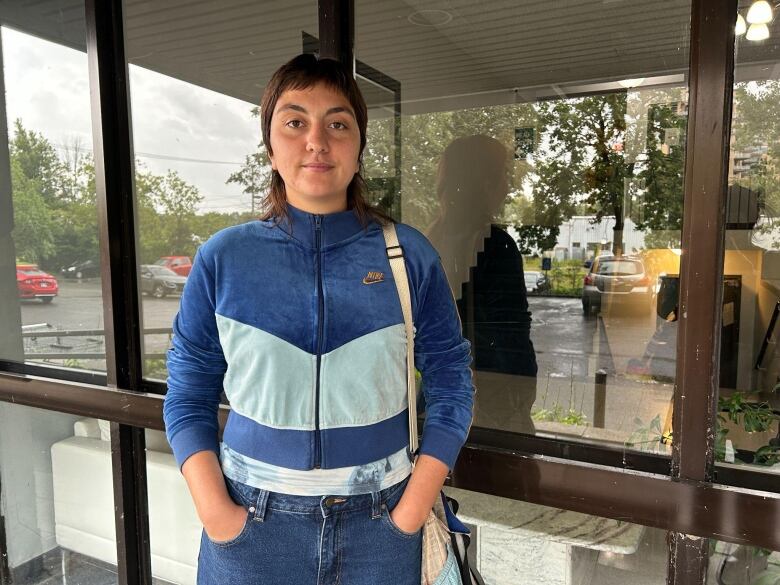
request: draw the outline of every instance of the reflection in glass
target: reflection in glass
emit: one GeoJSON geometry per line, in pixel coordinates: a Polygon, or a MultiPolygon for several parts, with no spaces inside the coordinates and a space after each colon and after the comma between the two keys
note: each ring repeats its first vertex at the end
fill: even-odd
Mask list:
{"type": "Polygon", "coordinates": [[[46,11],[42,6],[14,8],[12,2],[0,5],[0,90],[0,111],[6,115],[0,123],[0,296],[0,359],[31,363],[44,363],[86,370],[105,370],[105,346],[102,309],[94,164],[93,160],[83,6],[66,17],[62,11],[46,11]]]}
{"type": "Polygon", "coordinates": [[[173,319],[178,309],[179,295],[198,247],[222,228],[256,219],[271,178],[270,160],[261,142],[258,102],[267,81],[276,68],[300,52],[317,50],[317,3],[309,1],[240,3],[206,0],[163,9],[141,2],[127,2],[125,17],[126,53],[129,67],[135,162],[136,225],[144,352],[144,377],[163,381],[167,376],[166,353],[170,345],[173,319]],[[154,264],[171,269],[178,277],[158,278],[149,272],[154,264]]]}
{"type": "MultiPolygon", "coordinates": [[[[727,198],[722,320],[722,345],[728,345],[727,351],[721,351],[716,448],[716,460],[722,464],[736,465],[768,473],[777,473],[780,467],[780,354],[777,350],[778,317],[780,306],[780,232],[777,227],[780,214],[780,125],[778,121],[780,98],[780,61],[776,58],[780,44],[780,24],[776,20],[768,25],[769,38],[759,43],[740,35],[737,39],[727,198]]],[[[739,2],[739,12],[745,16],[751,3],[739,2]]]]}
{"type": "Polygon", "coordinates": [[[775,585],[780,582],[780,553],[770,550],[752,546],[719,541],[710,539],[710,556],[707,585],[775,585]]]}
{"type": "Polygon", "coordinates": [[[532,585],[599,584],[662,585],[666,583],[667,553],[666,532],[630,523],[452,488],[445,488],[446,492],[460,503],[459,517],[467,523],[472,531],[471,562],[476,564],[486,582],[492,585],[532,585]]]}
{"type": "Polygon", "coordinates": [[[356,1],[356,71],[372,72],[394,91],[368,94],[370,117],[365,163],[370,176],[386,177],[395,159],[400,218],[426,234],[439,252],[473,350],[477,426],[542,436],[598,442],[615,448],[669,453],[676,362],[677,302],[687,118],[687,76],[690,3],[683,0],[610,4],[608,18],[591,4],[509,3],[491,2],[450,7],[429,19],[403,2],[356,1]],[[392,22],[392,40],[384,33],[392,22]]]}
{"type": "Polygon", "coordinates": [[[116,582],[116,550],[110,438],[108,424],[94,419],[80,419],[74,416],[0,402],[0,482],[2,486],[3,510],[0,520],[3,526],[12,582],[33,585],[48,585],[56,583],[93,583],[108,584],[116,582]]]}

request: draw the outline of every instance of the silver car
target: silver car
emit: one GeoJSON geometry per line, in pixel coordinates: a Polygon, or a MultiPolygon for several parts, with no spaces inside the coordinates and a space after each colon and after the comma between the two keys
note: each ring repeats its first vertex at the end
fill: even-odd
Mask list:
{"type": "Polygon", "coordinates": [[[611,309],[621,308],[632,309],[643,313],[648,312],[652,304],[654,293],[653,284],[642,262],[639,258],[627,256],[615,256],[595,259],[591,267],[589,273],[585,276],[582,297],[583,312],[586,316],[600,312],[606,308],[611,309]]]}

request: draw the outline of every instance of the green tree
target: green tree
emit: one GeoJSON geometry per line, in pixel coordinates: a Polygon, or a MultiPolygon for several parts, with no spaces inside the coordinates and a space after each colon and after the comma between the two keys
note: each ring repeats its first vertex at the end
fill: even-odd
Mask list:
{"type": "MultiPolygon", "coordinates": [[[[272,173],[271,162],[264,144],[261,142],[254,153],[245,156],[244,163],[239,170],[229,175],[226,184],[235,183],[243,186],[243,192],[250,197],[252,216],[259,211],[261,202],[270,187],[272,173]]],[[[259,118],[259,107],[254,107],[251,111],[252,117],[259,118]]]]}
{"type": "Polygon", "coordinates": [[[30,181],[34,181],[44,202],[51,207],[57,206],[66,203],[64,196],[63,181],[66,172],[65,168],[54,147],[43,135],[24,128],[21,119],[14,120],[14,134],[9,146],[11,158],[17,162],[20,173],[30,181]]]}
{"type": "Polygon", "coordinates": [[[532,180],[534,201],[551,228],[571,217],[577,203],[586,203],[597,222],[608,216],[615,216],[613,249],[617,254],[623,250],[624,208],[624,184],[633,172],[633,164],[627,161],[623,149],[626,131],[626,92],[619,92],[579,98],[542,102],[537,105],[541,138],[544,148],[538,157],[532,180]]]}
{"type": "Polygon", "coordinates": [[[14,207],[14,225],[12,236],[15,244],[17,259],[24,262],[40,262],[55,251],[55,243],[53,232],[54,223],[51,212],[47,206],[42,191],[39,180],[28,177],[22,164],[18,159],[11,158],[11,177],[14,207]]]}

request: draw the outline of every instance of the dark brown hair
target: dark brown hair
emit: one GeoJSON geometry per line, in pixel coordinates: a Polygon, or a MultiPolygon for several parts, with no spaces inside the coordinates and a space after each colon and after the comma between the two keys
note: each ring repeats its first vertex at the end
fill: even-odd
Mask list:
{"type": "MultiPolygon", "coordinates": [[[[359,165],[359,172],[355,174],[347,189],[347,208],[353,209],[365,228],[370,218],[382,224],[395,220],[380,210],[370,206],[365,199],[366,184],[362,175],[363,169],[362,155],[365,147],[368,118],[367,106],[355,80],[349,71],[339,62],[333,59],[319,58],[312,54],[301,54],[283,65],[273,74],[263,94],[260,107],[263,142],[269,154],[273,154],[270,138],[272,116],[278,100],[285,91],[307,89],[321,83],[340,93],[347,99],[354,111],[360,134],[359,165]]],[[[260,219],[265,220],[276,218],[288,217],[285,184],[279,172],[273,169],[270,188],[263,202],[260,219]]]]}

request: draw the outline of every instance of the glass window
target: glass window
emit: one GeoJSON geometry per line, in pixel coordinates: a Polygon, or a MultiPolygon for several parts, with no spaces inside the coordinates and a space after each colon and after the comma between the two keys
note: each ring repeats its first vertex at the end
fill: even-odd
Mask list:
{"type": "Polygon", "coordinates": [[[460,503],[459,518],[466,522],[472,533],[469,559],[481,573],[486,583],[493,585],[562,585],[574,583],[652,585],[665,585],[668,551],[665,531],[626,522],[452,488],[445,488],[446,493],[460,503]]]}
{"type": "Polygon", "coordinates": [[[774,20],[767,23],[745,23],[752,2],[740,1],[737,14],[746,27],[737,26],[735,81],[734,87],[728,182],[723,290],[719,409],[715,459],[721,464],[737,465],[769,473],[780,473],[780,359],[777,316],[780,311],[780,223],[780,108],[780,19],[774,6],[774,20]]]}
{"type": "Polygon", "coordinates": [[[710,556],[707,585],[774,585],[780,582],[780,556],[779,552],[743,544],[736,544],[710,539],[710,556]]]}
{"type": "Polygon", "coordinates": [[[94,583],[109,584],[117,582],[116,565],[117,559],[110,435],[109,425],[105,422],[0,402],[0,483],[3,497],[0,530],[4,530],[7,558],[12,582],[32,585],[58,583],[94,583]]]}
{"type": "Polygon", "coordinates": [[[356,72],[366,85],[393,89],[367,94],[371,116],[366,164],[369,179],[395,177],[389,197],[397,218],[422,230],[438,250],[459,308],[465,334],[472,341],[476,394],[475,426],[668,455],[676,361],[676,312],[688,100],[687,91],[690,8],[689,0],[619,3],[539,2],[527,3],[485,2],[420,8],[403,2],[356,1],[356,72]]]}
{"type": "Polygon", "coordinates": [[[295,55],[318,48],[317,2],[257,2],[249,5],[211,0],[165,9],[146,3],[127,3],[125,29],[130,79],[135,160],[139,281],[141,295],[145,377],[164,381],[167,375],[165,360],[180,294],[190,272],[192,261],[199,246],[220,229],[256,218],[270,178],[270,163],[262,143],[258,108],[263,89],[274,70],[295,55]],[[152,271],[151,265],[167,267],[167,271],[152,271]]]}
{"type": "Polygon", "coordinates": [[[17,362],[42,363],[86,370],[105,371],[105,347],[99,257],[94,164],[93,160],[87,58],[85,52],[85,19],[83,6],[78,3],[54,10],[50,5],[5,2],[0,5],[0,73],[6,91],[0,91],[0,111],[6,114],[0,122],[0,296],[3,300],[0,312],[0,359],[17,362]]]}

